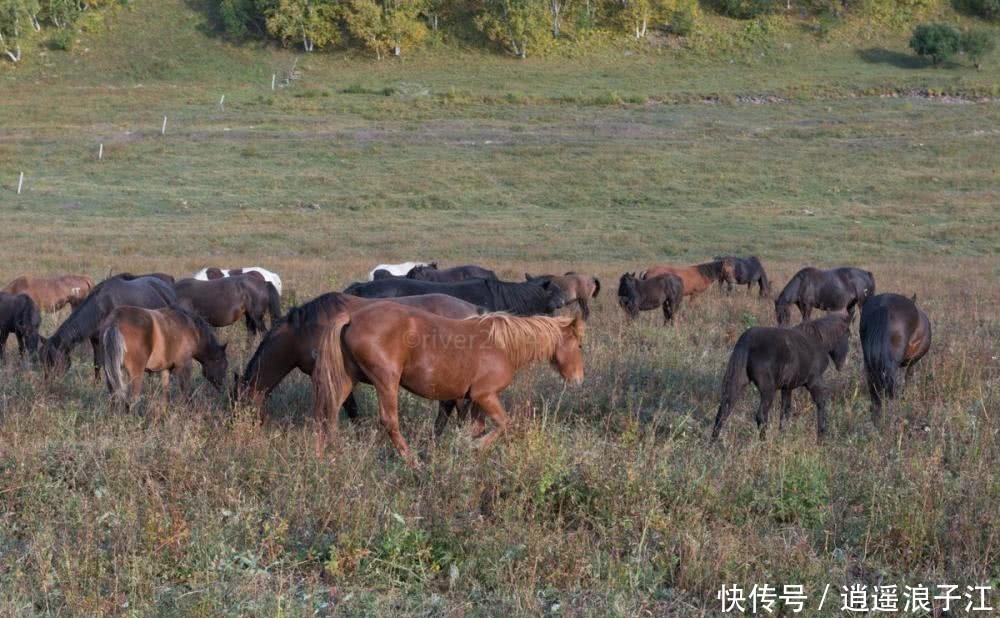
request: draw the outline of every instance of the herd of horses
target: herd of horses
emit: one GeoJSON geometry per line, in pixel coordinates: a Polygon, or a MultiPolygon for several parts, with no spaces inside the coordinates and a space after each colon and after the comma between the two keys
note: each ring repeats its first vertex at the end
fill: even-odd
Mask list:
{"type": "MultiPolygon", "coordinates": [[[[400,388],[441,403],[434,430],[440,434],[455,411],[472,416],[471,434],[485,447],[505,432],[510,421],[499,396],[523,366],[547,361],[567,383],[582,383],[584,373],[583,343],[590,302],[602,288],[597,277],[579,273],[525,275],[525,281],[502,281],[494,271],[473,264],[441,269],[436,263],[411,262],[376,266],[367,279],[281,312],[281,278],[259,266],[227,270],[208,268],[180,281],[164,273],[114,275],[95,285],[87,276],[18,277],[0,292],[0,360],[9,334],[15,334],[21,355],[37,356],[47,379],[69,370],[72,349],[87,339],[92,344],[95,381],[102,376],[115,401],[130,407],[139,399],[146,373],[159,373],[164,394],[169,393],[170,378],[175,376],[183,393],[190,394],[193,363],[199,363],[208,382],[225,393],[228,371],[226,348],[213,330],[244,320],[252,341],[264,333],[242,375],[235,372],[230,397],[257,407],[266,423],[266,397],[295,368],[312,377],[317,446],[321,451],[335,431],[337,414],[343,408],[351,419],[358,414],[352,391],[358,383],[372,384],[377,394],[380,423],[405,462],[418,464],[399,429],[398,402],[400,388]],[[70,314],[47,339],[39,334],[40,312],[51,312],[69,304],[70,314]],[[487,417],[494,427],[486,432],[487,417]]],[[[807,266],[795,274],[774,301],[777,327],[750,327],[739,338],[729,358],[711,438],[717,438],[741,390],[752,382],[761,396],[755,419],[763,439],[776,392],[783,396],[779,428],[789,417],[794,389],[806,388],[816,405],[818,438],[825,434],[828,393],[822,377],[830,362],[842,370],[848,353],[851,324],[860,309],[860,336],[873,418],[878,426],[885,402],[899,395],[901,369],[910,370],[930,349],[931,323],[912,298],[890,293],[876,294],[873,273],[855,268],[818,269],[807,266]],[[802,322],[792,327],[792,306],[798,307],[802,322]],[[828,313],[811,320],[814,308],[828,313]]],[[[772,297],[771,284],[758,257],[719,256],[707,262],[688,266],[654,265],[644,271],[624,273],[619,280],[618,303],[630,319],[647,310],[662,309],[665,325],[673,322],[682,305],[717,284],[732,291],[734,285],[757,286],[760,297],[772,297]]]]}

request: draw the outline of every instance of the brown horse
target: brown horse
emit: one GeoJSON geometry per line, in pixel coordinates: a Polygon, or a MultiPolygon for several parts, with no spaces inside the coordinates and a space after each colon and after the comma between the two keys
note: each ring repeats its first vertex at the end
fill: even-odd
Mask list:
{"type": "Polygon", "coordinates": [[[567,306],[575,302],[579,308],[583,319],[588,320],[590,313],[588,300],[597,297],[601,288],[600,282],[596,276],[584,275],[570,271],[561,276],[555,275],[543,275],[535,276],[525,273],[526,281],[540,283],[546,281],[550,281],[562,290],[565,297],[565,302],[567,306]]]}
{"type": "Polygon", "coordinates": [[[651,266],[640,277],[649,278],[664,274],[673,274],[681,279],[683,286],[683,296],[693,297],[708,289],[715,282],[732,283],[735,279],[735,266],[732,260],[727,258],[705,263],[687,266],[657,265],[651,266]]]}
{"type": "Polygon", "coordinates": [[[84,275],[61,275],[63,276],[47,277],[19,276],[9,283],[2,291],[11,294],[23,293],[29,296],[40,311],[51,312],[57,311],[67,304],[74,308],[84,300],[94,286],[93,280],[89,277],[84,275]]]}
{"type": "Polygon", "coordinates": [[[223,327],[234,323],[243,317],[251,337],[266,329],[265,314],[270,312],[272,323],[281,317],[280,297],[275,286],[256,275],[238,275],[205,281],[194,279],[183,279],[173,285],[180,306],[201,316],[214,327],[223,327]]]}
{"type": "MultiPolygon", "coordinates": [[[[242,377],[236,376],[233,395],[237,399],[245,398],[260,410],[262,420],[266,420],[264,402],[273,389],[295,368],[310,376],[313,371],[316,351],[322,335],[331,324],[341,308],[346,306],[349,311],[356,311],[382,300],[361,298],[332,291],[291,309],[284,319],[275,324],[262,340],[248,364],[242,377]]],[[[421,309],[440,316],[461,319],[485,313],[485,309],[442,293],[392,298],[391,302],[421,309]]],[[[442,431],[451,412],[455,407],[455,402],[443,402],[437,421],[438,432],[442,431]]],[[[345,409],[351,419],[357,415],[357,408],[352,395],[345,402],[345,409]]]]}
{"type": "Polygon", "coordinates": [[[27,294],[18,294],[14,295],[0,292],[0,362],[4,361],[4,353],[7,339],[11,333],[15,334],[18,344],[20,356],[23,358],[25,351],[33,354],[38,348],[41,340],[39,334],[40,314],[35,304],[27,294]]]}
{"type": "Polygon", "coordinates": [[[159,372],[164,396],[168,394],[170,374],[177,374],[182,392],[186,395],[190,392],[192,358],[202,365],[204,376],[213,386],[222,391],[227,369],[226,344],[219,344],[212,329],[205,320],[178,307],[169,307],[157,310],[124,305],[114,309],[103,322],[100,334],[103,353],[103,371],[109,391],[120,401],[130,405],[137,401],[142,387],[144,372],[159,372]]]}
{"type": "Polygon", "coordinates": [[[336,414],[357,381],[369,381],[374,385],[378,397],[381,423],[400,455],[411,465],[417,464],[399,430],[398,397],[400,386],[424,398],[441,401],[470,398],[496,425],[495,429],[481,436],[479,446],[486,447],[506,431],[509,419],[498,396],[512,381],[518,369],[536,361],[549,361],[567,382],[578,384],[584,379],[582,345],[585,322],[579,317],[515,317],[504,314],[491,314],[460,320],[439,317],[424,311],[389,302],[379,302],[353,313],[343,306],[323,336],[312,376],[315,395],[315,414],[322,427],[317,436],[317,446],[320,451],[335,427],[336,414]]]}

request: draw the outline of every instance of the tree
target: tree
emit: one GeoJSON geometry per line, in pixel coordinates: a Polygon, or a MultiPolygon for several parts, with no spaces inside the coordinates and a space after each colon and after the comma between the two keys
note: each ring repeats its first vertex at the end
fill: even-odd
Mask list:
{"type": "Polygon", "coordinates": [[[520,58],[526,58],[529,46],[533,49],[537,46],[543,46],[552,39],[549,29],[547,0],[486,0],[482,12],[475,19],[477,25],[489,39],[507,48],[520,58]]]}
{"type": "Polygon", "coordinates": [[[935,66],[954,54],[959,50],[961,34],[954,27],[943,23],[919,24],[914,31],[909,43],[912,50],[920,56],[929,57],[935,66]]]}
{"type": "Polygon", "coordinates": [[[380,59],[390,50],[396,55],[401,55],[402,47],[418,43],[426,36],[426,26],[418,19],[421,3],[417,0],[352,0],[345,14],[345,22],[351,35],[380,59]]]}
{"type": "Polygon", "coordinates": [[[280,0],[265,21],[268,32],[286,44],[295,41],[301,41],[304,50],[309,53],[315,48],[338,43],[340,39],[340,4],[335,0],[280,0]]]}
{"type": "Polygon", "coordinates": [[[13,62],[19,62],[21,58],[21,50],[20,45],[22,34],[27,24],[33,26],[37,31],[40,27],[36,18],[40,8],[36,0],[0,0],[0,51],[13,62]]]}
{"type": "Polygon", "coordinates": [[[551,17],[552,29],[552,36],[558,38],[561,32],[561,24],[563,15],[568,12],[573,0],[549,0],[548,4],[551,17]]]}
{"type": "Polygon", "coordinates": [[[979,29],[974,30],[970,30],[962,34],[960,40],[960,48],[972,61],[977,70],[981,70],[982,59],[995,48],[995,42],[990,31],[979,29]]]}

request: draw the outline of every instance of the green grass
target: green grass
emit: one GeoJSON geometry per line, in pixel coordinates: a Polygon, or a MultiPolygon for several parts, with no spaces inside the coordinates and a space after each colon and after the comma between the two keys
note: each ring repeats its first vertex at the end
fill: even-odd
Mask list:
{"type": "MultiPolygon", "coordinates": [[[[715,615],[722,584],[802,583],[815,603],[825,584],[1000,583],[995,538],[1000,467],[996,349],[1000,348],[1000,239],[997,69],[927,69],[902,60],[906,37],[819,43],[790,27],[763,50],[718,56],[683,50],[604,49],[587,56],[516,61],[486,54],[429,50],[396,62],[231,45],[209,35],[205,14],[173,0],[118,11],[106,29],[85,33],[71,51],[27,55],[24,66],[0,68],[0,279],[23,273],[165,271],[180,275],[208,266],[263,265],[282,273],[286,306],[362,278],[375,263],[419,258],[486,264],[507,278],[572,269],[600,275],[604,288],[588,328],[586,385],[570,391],[545,367],[523,373],[504,399],[516,420],[514,430],[485,456],[473,451],[461,427],[432,439],[432,405],[410,396],[403,399],[403,433],[429,464],[421,474],[408,471],[379,433],[370,392],[360,395],[364,415],[322,459],[312,451],[309,383],[299,375],[278,389],[269,405],[279,422],[269,432],[204,388],[188,406],[176,401],[154,422],[149,402],[132,415],[111,411],[81,349],[69,377],[50,385],[13,362],[0,370],[0,614],[228,616],[383,615],[715,615]],[[618,275],[661,261],[698,261],[722,252],[757,253],[779,287],[802,265],[862,265],[875,272],[880,290],[915,293],[934,323],[934,343],[888,427],[877,433],[870,424],[856,337],[846,371],[828,376],[833,390],[829,442],[816,444],[811,404],[801,395],[791,428],[759,444],[750,414],[757,399],[748,389],[717,448],[706,443],[727,354],[744,327],[774,323],[770,301],[714,291],[682,308],[676,328],[661,328],[655,315],[628,325],[614,302],[618,275]],[[272,93],[271,74],[286,75],[295,62],[297,79],[272,93]],[[907,95],[928,90],[962,95],[950,98],[907,95]],[[19,171],[27,173],[23,195],[13,193],[19,171]]],[[[254,350],[240,326],[221,330],[236,369],[254,350]]],[[[42,331],[50,334],[62,316],[46,316],[42,331]]]]}

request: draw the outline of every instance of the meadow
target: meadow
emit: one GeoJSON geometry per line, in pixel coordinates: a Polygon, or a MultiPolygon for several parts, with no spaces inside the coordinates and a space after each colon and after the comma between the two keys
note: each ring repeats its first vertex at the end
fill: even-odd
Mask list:
{"type": "MultiPolygon", "coordinates": [[[[404,434],[427,464],[419,473],[406,467],[379,431],[371,390],[361,388],[362,420],[342,423],[338,442],[321,458],[313,451],[309,379],[293,375],[268,402],[277,423],[265,431],[250,410],[231,406],[201,380],[192,401],[161,404],[152,396],[132,414],[112,411],[103,385],[92,381],[88,345],[77,350],[69,376],[47,384],[9,348],[0,376],[0,615],[120,616],[715,616],[722,585],[803,584],[811,598],[804,615],[840,615],[840,585],[982,585],[1000,590],[1000,384],[1000,236],[997,68],[928,68],[891,60],[905,45],[900,38],[821,45],[793,31],[782,44],[731,59],[669,51],[526,60],[431,50],[396,63],[343,55],[305,56],[259,46],[233,46],[206,34],[198,4],[169,0],[123,12],[107,30],[86,34],[71,55],[52,51],[0,72],[0,280],[24,273],[162,271],[181,276],[207,266],[261,265],[282,274],[285,308],[364,277],[375,263],[420,259],[487,265],[509,279],[570,269],[597,274],[603,285],[587,330],[585,384],[570,390],[544,365],[524,372],[505,396],[514,429],[486,454],[476,452],[457,423],[436,440],[431,427],[436,405],[408,395],[401,405],[404,434]],[[614,298],[619,274],[661,262],[694,263],[722,253],[758,254],[778,288],[802,265],[856,265],[874,271],[879,290],[915,294],[934,325],[933,344],[886,427],[872,427],[857,337],[844,372],[827,374],[833,390],[828,441],[817,444],[812,402],[797,392],[792,426],[760,442],[751,417],[757,394],[748,388],[718,445],[707,441],[728,353],[744,328],[775,323],[771,300],[714,289],[682,308],[676,327],[662,327],[655,311],[629,324],[614,298]],[[815,605],[829,583],[831,597],[821,611],[815,605]],[[22,195],[13,192],[20,171],[26,174],[22,195]]],[[[255,347],[241,325],[221,330],[239,371],[255,347]]],[[[43,334],[52,332],[65,312],[44,317],[43,334]]]]}

